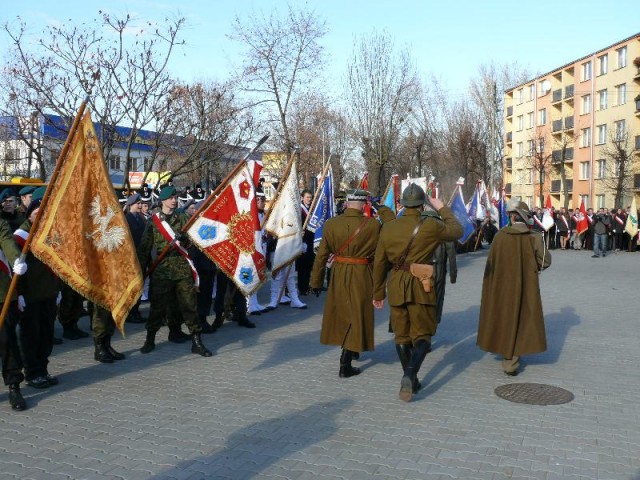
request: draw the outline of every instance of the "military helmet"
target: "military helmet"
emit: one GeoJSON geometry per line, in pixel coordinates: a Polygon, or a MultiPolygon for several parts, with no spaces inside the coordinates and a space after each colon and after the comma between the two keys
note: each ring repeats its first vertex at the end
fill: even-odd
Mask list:
{"type": "Polygon", "coordinates": [[[423,189],[419,185],[412,183],[405,188],[403,192],[399,203],[406,207],[416,207],[420,206],[424,204],[426,200],[426,195],[423,189]]]}
{"type": "Polygon", "coordinates": [[[531,213],[527,204],[521,201],[520,197],[513,197],[508,203],[506,209],[508,213],[516,213],[529,225],[533,225],[533,221],[531,213]]]}

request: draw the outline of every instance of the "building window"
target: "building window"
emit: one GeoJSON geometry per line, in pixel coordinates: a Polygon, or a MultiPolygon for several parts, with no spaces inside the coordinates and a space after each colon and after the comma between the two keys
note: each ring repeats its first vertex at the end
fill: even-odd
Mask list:
{"type": "Polygon", "coordinates": [[[518,157],[522,157],[524,155],[524,151],[523,142],[518,142],[517,145],[517,151],[518,157]]]}
{"type": "Polygon", "coordinates": [[[589,180],[590,178],[590,162],[586,161],[587,162],[581,162],[580,165],[580,179],[583,180],[589,180]]]}
{"type": "Polygon", "coordinates": [[[599,125],[595,128],[597,128],[597,144],[600,145],[605,144],[607,140],[607,126],[608,125],[604,124],[603,125],[599,125]]]}
{"type": "Polygon", "coordinates": [[[529,100],[534,100],[535,96],[535,84],[533,84],[528,86],[529,94],[529,100]]]}
{"type": "Polygon", "coordinates": [[[603,194],[597,194],[596,197],[596,208],[598,209],[602,208],[606,208],[605,205],[605,195],[603,194]]]}
{"type": "Polygon", "coordinates": [[[591,94],[582,96],[582,114],[587,114],[591,113],[591,94]]]}
{"type": "Polygon", "coordinates": [[[533,202],[533,198],[532,196],[528,196],[526,197],[527,201],[527,204],[530,209],[532,208],[533,202]]]}
{"type": "Polygon", "coordinates": [[[149,157],[144,157],[143,160],[143,167],[145,172],[149,171],[150,169],[150,161],[149,157]]]}
{"type": "Polygon", "coordinates": [[[546,138],[542,137],[539,139],[538,148],[538,153],[543,154],[545,149],[545,139],[546,138]]]}
{"type": "Polygon", "coordinates": [[[598,159],[596,162],[596,167],[597,169],[596,174],[596,178],[601,178],[599,179],[605,178],[606,174],[606,160],[604,159],[598,159]]]}
{"type": "Polygon", "coordinates": [[[542,108],[544,109],[540,109],[538,113],[539,115],[538,121],[538,125],[545,125],[546,123],[546,109],[542,108]]]}
{"type": "Polygon", "coordinates": [[[534,172],[533,168],[528,168],[526,172],[527,178],[527,184],[533,184],[534,172]]]}
{"type": "Polygon", "coordinates": [[[581,147],[589,147],[591,144],[591,129],[589,128],[585,128],[581,130],[581,147]]]}
{"type": "Polygon", "coordinates": [[[626,84],[623,84],[615,86],[616,91],[616,95],[617,105],[622,105],[626,103],[626,84]]]}
{"type": "Polygon", "coordinates": [[[582,81],[586,81],[591,79],[592,73],[592,68],[591,61],[589,61],[582,64],[582,81]]]}
{"type": "Polygon", "coordinates": [[[532,140],[528,140],[527,143],[527,148],[528,156],[533,156],[534,154],[534,141],[532,140]]]}
{"type": "Polygon", "coordinates": [[[120,156],[116,155],[111,155],[109,158],[109,166],[110,170],[115,171],[121,171],[121,161],[120,156]]]}
{"type": "Polygon", "coordinates": [[[603,90],[598,91],[598,100],[599,110],[605,110],[607,107],[607,90],[605,89],[603,90]]]}
{"type": "Polygon", "coordinates": [[[518,96],[518,104],[522,104],[524,100],[524,90],[523,88],[519,88],[517,96],[518,96]]]}
{"type": "Polygon", "coordinates": [[[580,195],[579,197],[582,203],[583,201],[586,209],[590,208],[589,205],[589,195],[587,194],[583,195],[580,195]]]}
{"type": "Polygon", "coordinates": [[[625,46],[616,50],[616,54],[617,62],[616,68],[622,68],[626,67],[627,63],[627,47],[625,46]]]}
{"type": "Polygon", "coordinates": [[[626,121],[624,120],[614,121],[615,135],[615,139],[616,141],[620,141],[624,140],[626,132],[626,121]]]}
{"type": "Polygon", "coordinates": [[[603,56],[598,57],[598,75],[603,75],[607,73],[608,69],[608,54],[601,55],[603,56]]]}
{"type": "Polygon", "coordinates": [[[517,121],[518,131],[519,131],[523,130],[524,126],[524,117],[525,116],[521,115],[517,117],[517,121]]]}
{"type": "Polygon", "coordinates": [[[528,128],[533,128],[534,126],[534,113],[532,112],[530,112],[527,114],[528,118],[528,128]]]}

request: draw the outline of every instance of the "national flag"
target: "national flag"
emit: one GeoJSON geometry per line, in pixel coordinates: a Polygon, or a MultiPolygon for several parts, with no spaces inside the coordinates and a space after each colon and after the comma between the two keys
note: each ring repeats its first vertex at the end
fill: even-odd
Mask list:
{"type": "Polygon", "coordinates": [[[454,195],[451,204],[451,209],[459,222],[463,228],[463,235],[458,241],[463,244],[468,240],[475,230],[475,223],[470,218],[467,212],[462,194],[462,191],[460,185],[456,185],[457,191],[454,195]]]}
{"type": "Polygon", "coordinates": [[[63,159],[55,183],[49,183],[45,204],[31,241],[31,252],[74,290],[90,301],[110,311],[118,329],[122,331],[126,316],[142,294],[143,280],[129,228],[110,181],[89,111],[87,111],[79,122],[77,130],[73,132],[67,156],[63,159]]]}
{"type": "Polygon", "coordinates": [[[584,197],[581,202],[579,213],[577,215],[577,222],[576,229],[579,235],[584,232],[588,230],[589,223],[587,219],[586,211],[584,203],[584,197]]]}
{"type": "Polygon", "coordinates": [[[302,253],[302,233],[300,196],[298,184],[297,165],[296,158],[292,158],[286,177],[281,179],[281,186],[278,191],[278,195],[270,209],[267,220],[264,225],[265,230],[278,238],[272,261],[272,271],[276,271],[297,258],[302,253]]]}
{"type": "Polygon", "coordinates": [[[218,266],[220,270],[232,280],[246,297],[257,290],[265,278],[266,262],[261,239],[262,235],[257,208],[254,181],[257,166],[243,160],[236,173],[230,176],[220,193],[209,205],[200,212],[187,233],[197,247],[218,266]]]}
{"type": "Polygon", "coordinates": [[[332,169],[329,163],[322,179],[310,210],[306,227],[307,230],[314,233],[314,247],[319,246],[322,236],[324,222],[335,215],[335,202],[332,169]]]}
{"type": "Polygon", "coordinates": [[[505,195],[504,189],[502,189],[500,199],[498,204],[499,218],[499,228],[502,228],[508,225],[509,221],[507,211],[507,203],[505,195]]]}
{"type": "Polygon", "coordinates": [[[627,219],[625,226],[625,231],[629,234],[632,239],[638,234],[638,222],[637,211],[638,213],[636,202],[635,196],[634,196],[627,219]]]}
{"type": "Polygon", "coordinates": [[[398,192],[398,175],[395,174],[391,176],[382,199],[382,205],[386,206],[392,210],[394,214],[397,214],[396,205],[397,198],[399,197],[398,192]]]}
{"type": "Polygon", "coordinates": [[[481,203],[481,195],[480,186],[481,180],[476,185],[475,191],[469,204],[467,212],[470,219],[475,220],[484,220],[485,216],[485,211],[481,203]]]}

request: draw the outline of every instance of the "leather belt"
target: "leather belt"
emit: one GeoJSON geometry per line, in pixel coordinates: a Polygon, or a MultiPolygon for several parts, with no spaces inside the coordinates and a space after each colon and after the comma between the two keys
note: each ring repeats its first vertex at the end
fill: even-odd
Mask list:
{"type": "Polygon", "coordinates": [[[410,272],[410,264],[404,263],[403,264],[394,266],[394,269],[397,270],[402,270],[408,272],[410,272]]]}
{"type": "Polygon", "coordinates": [[[349,264],[353,264],[364,265],[372,263],[372,258],[356,257],[352,257],[336,256],[333,261],[337,263],[349,264]]]}

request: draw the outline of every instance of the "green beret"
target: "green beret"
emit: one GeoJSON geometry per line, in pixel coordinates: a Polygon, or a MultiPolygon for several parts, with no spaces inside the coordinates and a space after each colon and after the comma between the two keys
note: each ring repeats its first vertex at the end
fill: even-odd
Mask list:
{"type": "Polygon", "coordinates": [[[15,191],[11,188],[5,188],[0,194],[0,202],[2,202],[8,198],[11,197],[15,197],[16,195],[15,191]]]}
{"type": "Polygon", "coordinates": [[[41,200],[44,196],[47,187],[43,186],[37,188],[33,191],[32,198],[32,202],[34,202],[37,200],[41,200]]]}
{"type": "Polygon", "coordinates": [[[175,187],[173,186],[165,186],[161,191],[158,197],[160,201],[163,201],[168,199],[173,196],[177,196],[177,191],[175,187]]]}
{"type": "Polygon", "coordinates": [[[20,196],[31,194],[35,191],[36,187],[34,186],[26,186],[21,189],[18,192],[20,196]]]}
{"type": "Polygon", "coordinates": [[[347,192],[346,199],[348,201],[357,201],[366,202],[368,199],[368,192],[364,190],[360,189],[357,189],[347,192]]]}

